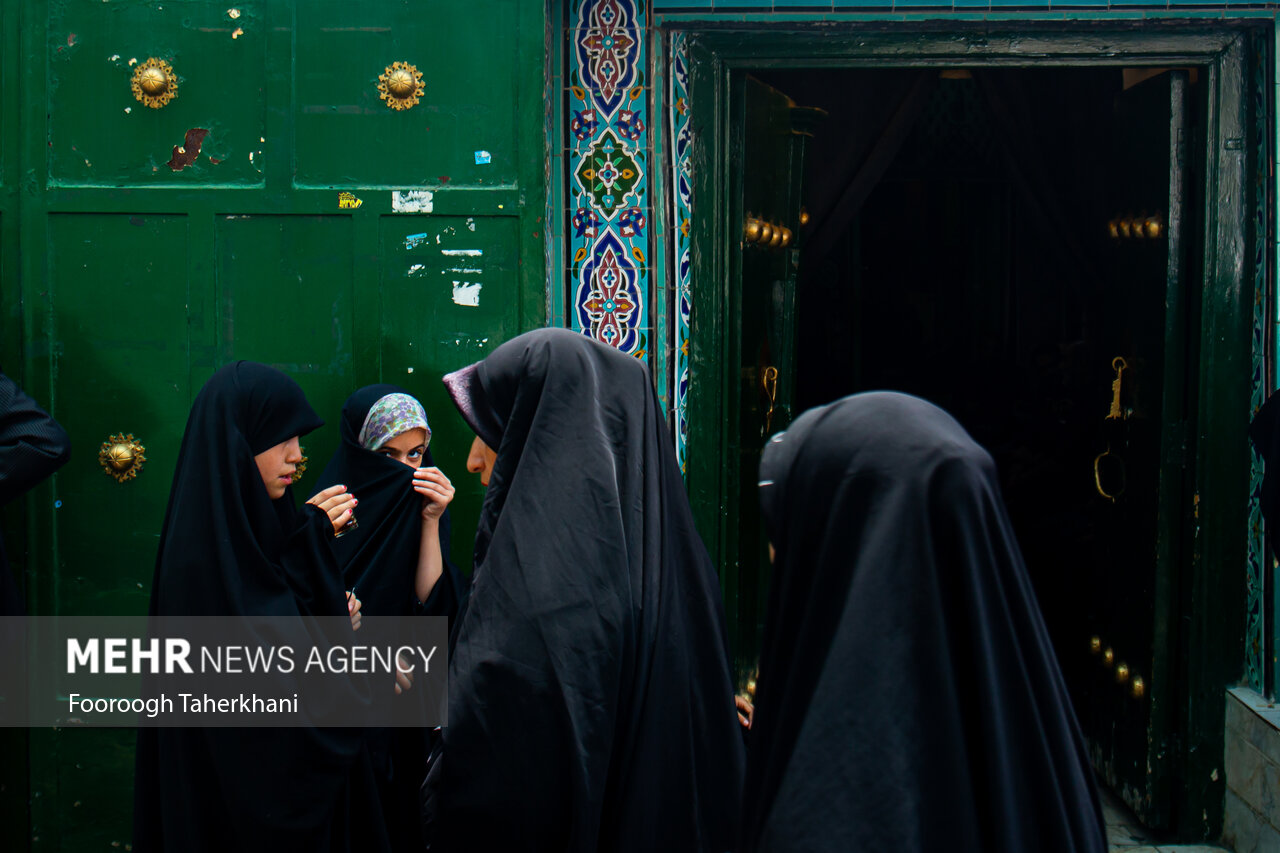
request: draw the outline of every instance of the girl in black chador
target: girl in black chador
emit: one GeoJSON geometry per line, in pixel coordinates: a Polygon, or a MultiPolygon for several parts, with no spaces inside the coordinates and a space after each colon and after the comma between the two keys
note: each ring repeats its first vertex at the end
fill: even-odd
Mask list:
{"type": "Polygon", "coordinates": [[[424,784],[424,816],[432,851],[727,851],[735,848],[743,755],[734,706],[718,581],[693,523],[665,421],[647,370],[638,360],[567,330],[540,330],[507,341],[482,362],[445,378],[454,400],[482,442],[497,451],[478,525],[471,593],[460,617],[450,672],[449,722],[424,784]]]}
{"type": "MultiPolygon", "coordinates": [[[[372,617],[420,614],[455,618],[464,581],[448,560],[450,522],[447,510],[455,491],[450,481],[434,464],[428,447],[431,435],[425,412],[418,400],[394,385],[371,385],[354,392],[344,405],[340,423],[341,445],[317,481],[320,488],[343,484],[361,499],[356,525],[333,542],[345,584],[363,603],[362,613],[372,617]]],[[[426,764],[427,740],[423,729],[398,728],[371,731],[369,743],[378,779],[384,818],[394,851],[421,851],[422,843],[417,807],[426,764]]],[[[411,691],[401,702],[418,702],[420,691],[411,691]]]]}
{"type": "Polygon", "coordinates": [[[856,395],[808,412],[766,445],[760,468],[760,499],[775,557],[760,665],[743,807],[745,851],[973,851],[977,853],[1104,853],[1106,844],[1097,796],[1082,739],[999,492],[994,462],[947,413],[921,399],[880,391],[856,395]]]}
{"type": "MultiPolygon", "coordinates": [[[[296,383],[275,368],[241,360],[217,371],[194,400],[182,443],[159,545],[150,606],[152,616],[274,617],[280,624],[305,626],[312,616],[341,616],[352,612],[332,550],[333,533],[348,521],[357,502],[342,485],[323,491],[298,511],[289,490],[300,454],[297,439],[323,424],[296,383]]],[[[148,728],[139,730],[136,767],[134,849],[140,851],[367,851],[388,849],[378,813],[372,767],[361,729],[271,728],[148,728]]]]}

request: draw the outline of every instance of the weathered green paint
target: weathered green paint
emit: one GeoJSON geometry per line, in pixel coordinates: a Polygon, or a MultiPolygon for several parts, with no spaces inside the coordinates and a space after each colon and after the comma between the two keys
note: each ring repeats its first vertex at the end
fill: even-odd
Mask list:
{"type": "Polygon", "coordinates": [[[1160,331],[1171,354],[1163,366],[1166,386],[1190,373],[1184,402],[1165,394],[1155,440],[1160,443],[1160,538],[1152,543],[1162,567],[1145,621],[1152,641],[1165,644],[1157,676],[1162,705],[1150,720],[1125,722],[1131,731],[1161,735],[1145,747],[1162,752],[1150,791],[1167,793],[1165,818],[1182,839],[1213,839],[1220,833],[1223,803],[1223,692],[1240,674],[1243,593],[1239,568],[1243,561],[1248,462],[1243,441],[1248,414],[1251,272],[1247,114],[1251,94],[1241,27],[1219,26],[1211,30],[1172,26],[978,24],[939,31],[928,24],[882,23],[855,27],[731,27],[722,22],[719,28],[690,31],[692,121],[697,133],[693,155],[697,216],[693,253],[695,294],[690,402],[689,487],[699,528],[726,578],[727,601],[739,593],[729,561],[736,522],[724,512],[730,484],[717,462],[727,437],[735,435],[735,362],[720,359],[740,319],[732,310],[733,249],[738,223],[732,220],[735,161],[731,160],[732,80],[750,69],[822,67],[1071,66],[1199,66],[1204,90],[1205,158],[1198,168],[1203,208],[1187,221],[1203,223],[1204,260],[1190,257],[1184,267],[1204,274],[1186,276],[1177,288],[1187,304],[1172,303],[1160,331]],[[1195,492],[1184,493],[1179,473],[1185,466],[1195,492]],[[1180,527],[1193,525],[1184,550],[1180,527]]]}
{"type": "MultiPolygon", "coordinates": [[[[140,613],[146,609],[157,538],[190,399],[216,367],[237,357],[268,361],[294,375],[329,425],[305,441],[311,469],[300,485],[305,491],[336,445],[340,404],[353,389],[373,381],[395,382],[422,396],[432,423],[434,458],[455,481],[453,560],[467,568],[482,491],[463,467],[471,436],[444,396],[438,377],[481,357],[504,339],[545,322],[543,73],[545,12],[541,4],[496,0],[426,7],[398,0],[375,4],[272,2],[25,0],[0,6],[0,319],[2,364],[69,429],[73,461],[4,520],[15,566],[28,556],[28,608],[34,613],[140,613]],[[180,80],[177,98],[158,111],[137,102],[129,89],[130,59],[170,61],[180,80]],[[118,485],[98,467],[97,448],[112,432],[132,432],[146,445],[147,463],[136,481],[118,485]],[[377,97],[377,77],[393,61],[413,62],[424,75],[424,95],[414,108],[394,113],[377,97]],[[166,164],[194,127],[208,131],[196,161],[176,172],[166,164]],[[431,190],[432,212],[393,211],[392,190],[431,190]],[[481,282],[478,306],[455,303],[453,280],[481,282]],[[339,208],[341,190],[360,198],[359,208],[339,208]],[[444,250],[480,251],[483,255],[444,255],[444,250]]],[[[132,830],[132,731],[31,731],[32,767],[5,760],[0,849],[79,850],[128,844],[132,830]],[[30,782],[31,819],[24,796],[10,791],[30,782]]]]}
{"type": "Polygon", "coordinates": [[[1180,649],[1184,650],[1187,694],[1179,711],[1183,716],[1186,806],[1178,815],[1178,833],[1184,837],[1214,839],[1220,830],[1225,778],[1222,761],[1225,718],[1223,687],[1236,682],[1243,666],[1244,587],[1249,459],[1245,437],[1249,419],[1252,303],[1251,190],[1247,181],[1252,147],[1248,144],[1250,75],[1242,37],[1237,35],[1224,45],[1216,61],[1209,64],[1206,147],[1203,277],[1197,314],[1199,361],[1189,360],[1192,370],[1199,370],[1192,463],[1196,487],[1191,560],[1182,587],[1180,649]]]}

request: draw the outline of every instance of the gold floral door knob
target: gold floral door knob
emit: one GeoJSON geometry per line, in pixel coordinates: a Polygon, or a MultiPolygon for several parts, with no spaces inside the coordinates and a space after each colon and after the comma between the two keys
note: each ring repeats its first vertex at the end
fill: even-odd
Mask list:
{"type": "Polygon", "coordinates": [[[132,433],[111,435],[101,446],[99,453],[99,461],[106,473],[119,482],[125,482],[136,477],[146,459],[144,446],[135,439],[132,433]]]}
{"type": "Polygon", "coordinates": [[[389,107],[397,111],[411,108],[419,102],[419,98],[424,94],[423,75],[414,65],[404,62],[392,62],[379,77],[378,89],[380,98],[384,100],[389,107]]]}
{"type": "Polygon", "coordinates": [[[152,57],[134,67],[131,83],[131,88],[136,99],[150,108],[158,109],[164,106],[177,95],[178,84],[176,75],[168,62],[152,57]]]}

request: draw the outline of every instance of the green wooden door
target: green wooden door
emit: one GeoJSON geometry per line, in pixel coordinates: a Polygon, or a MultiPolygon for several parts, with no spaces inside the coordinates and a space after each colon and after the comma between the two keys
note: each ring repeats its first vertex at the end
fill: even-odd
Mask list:
{"type": "Polygon", "coordinates": [[[733,371],[729,381],[727,439],[724,450],[725,512],[732,522],[721,558],[730,635],[740,687],[744,687],[758,659],[770,578],[767,540],[760,514],[757,485],[761,449],[769,436],[786,428],[793,417],[795,289],[799,250],[801,196],[805,142],[814,111],[796,106],[789,96],[746,74],[735,84],[732,112],[731,162],[739,165],[732,191],[730,223],[742,223],[731,256],[725,366],[733,371]]]}
{"type": "Polygon", "coordinates": [[[1086,624],[1074,649],[1060,649],[1059,654],[1083,659],[1083,665],[1066,667],[1074,676],[1073,693],[1095,765],[1108,782],[1149,826],[1167,827],[1172,817],[1173,786],[1180,759],[1176,715],[1183,696],[1177,673],[1179,578],[1193,522],[1188,513],[1190,486],[1187,473],[1188,401],[1187,373],[1189,332],[1183,271],[1187,230],[1184,191],[1191,148],[1187,118],[1188,82],[1184,71],[1162,73],[1124,91],[1113,104],[1118,115],[1112,151],[1109,206],[1115,231],[1098,259],[1105,282],[1098,295],[1094,376],[1097,383],[1095,489],[1079,582],[1086,624]],[[1115,372],[1121,367],[1118,408],[1113,410],[1115,372]]]}
{"type": "MultiPolygon", "coordinates": [[[[337,420],[344,397],[361,385],[382,380],[402,385],[422,398],[432,424],[434,457],[458,485],[452,558],[466,568],[482,492],[464,470],[470,435],[444,394],[439,376],[483,356],[504,339],[543,323],[545,299],[540,227],[544,208],[543,5],[507,0],[430,4],[400,2],[120,2],[24,3],[20,75],[5,97],[21,94],[21,123],[3,157],[18,157],[22,191],[14,238],[22,263],[0,256],[6,274],[4,360],[69,431],[73,461],[28,502],[27,606],[38,615],[145,613],[161,522],[190,400],[217,367],[239,357],[273,363],[297,379],[329,425],[306,440],[310,482],[338,443],[337,420]],[[124,432],[144,444],[146,460],[136,477],[119,483],[98,464],[101,443],[124,432]],[[152,59],[177,95],[156,109],[136,99],[130,81],[152,59]],[[396,63],[408,63],[408,98],[397,99],[396,63]]],[[[129,844],[132,806],[132,731],[31,731],[31,820],[0,842],[5,849],[88,850],[129,844]]],[[[3,206],[0,228],[12,229],[12,206],[3,206]]]]}

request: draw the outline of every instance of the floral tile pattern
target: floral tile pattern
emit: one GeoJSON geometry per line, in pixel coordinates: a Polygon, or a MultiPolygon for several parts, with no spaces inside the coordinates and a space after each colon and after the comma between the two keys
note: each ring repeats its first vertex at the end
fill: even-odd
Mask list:
{"type": "Polygon", "coordinates": [[[646,79],[646,0],[574,0],[570,10],[568,89],[569,200],[567,239],[570,259],[570,321],[574,330],[647,361],[652,337],[650,291],[650,193],[648,124],[645,113],[649,100],[646,79]]]}

